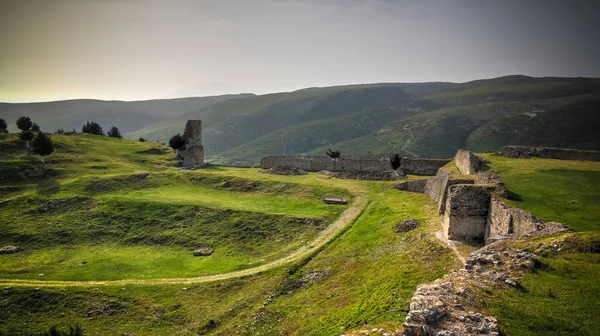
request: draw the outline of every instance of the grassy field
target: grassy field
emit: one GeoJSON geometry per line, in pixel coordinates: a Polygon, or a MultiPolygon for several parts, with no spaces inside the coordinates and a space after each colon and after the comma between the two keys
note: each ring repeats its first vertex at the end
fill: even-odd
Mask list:
{"type": "Polygon", "coordinates": [[[530,239],[520,243],[517,247],[533,250],[540,244],[561,246],[559,253],[548,253],[540,256],[539,263],[532,273],[526,274],[520,283],[522,289],[499,291],[492,296],[488,303],[492,312],[497,316],[501,330],[507,335],[523,336],[536,335],[600,335],[600,328],[596,317],[600,315],[600,255],[597,250],[600,245],[600,162],[556,160],[536,158],[522,159],[512,159],[483,153],[491,162],[491,167],[497,170],[511,194],[510,204],[532,212],[542,220],[563,222],[579,233],[559,235],[530,239]]]}
{"type": "MultiPolygon", "coordinates": [[[[416,287],[461,266],[452,252],[432,235],[441,228],[436,206],[426,195],[399,191],[391,187],[393,183],[332,179],[325,175],[283,176],[263,174],[257,169],[222,167],[184,171],[172,167],[171,153],[156,143],[143,143],[85,135],[53,136],[58,150],[47,159],[50,178],[22,177],[18,174],[37,167],[36,157],[26,157],[21,143],[12,136],[0,138],[2,180],[0,184],[0,245],[23,245],[24,251],[11,255],[0,255],[0,278],[48,280],[89,280],[182,278],[242,270],[276,260],[316,239],[347,207],[323,205],[319,199],[325,195],[339,195],[353,202],[361,196],[369,200],[362,214],[330,242],[298,262],[284,264],[255,275],[204,283],[106,285],[35,288],[15,285],[0,292],[0,335],[41,334],[56,324],[62,331],[78,323],[88,335],[337,335],[358,328],[399,328],[416,287]],[[420,228],[406,233],[394,233],[395,224],[409,217],[417,218],[420,228]],[[192,257],[192,249],[205,246],[216,248],[211,257],[192,257]]],[[[524,290],[498,290],[488,302],[489,309],[497,316],[502,330],[508,335],[594,335],[600,299],[598,254],[580,249],[598,241],[598,216],[597,163],[531,159],[521,160],[487,156],[518,200],[510,201],[546,220],[562,221],[579,231],[561,253],[542,255],[538,269],[521,280],[524,290]]],[[[553,236],[523,243],[525,249],[563,237],[553,236]]]]}
{"type": "Polygon", "coordinates": [[[481,155],[491,161],[491,167],[497,171],[512,194],[510,203],[517,207],[530,211],[544,221],[555,221],[564,223],[574,230],[579,231],[595,231],[600,230],[600,162],[559,160],[537,158],[521,159],[513,159],[487,154],[481,155]]]}
{"type": "Polygon", "coordinates": [[[0,245],[19,245],[24,251],[13,255],[3,255],[0,264],[0,278],[63,280],[106,280],[201,276],[248,268],[277,259],[302,246],[313,239],[344,210],[345,206],[327,206],[319,200],[326,195],[337,195],[352,199],[348,191],[311,175],[285,181],[262,179],[265,175],[256,169],[245,171],[243,177],[235,175],[243,170],[218,167],[193,171],[179,171],[170,167],[170,151],[155,143],[144,143],[87,135],[53,135],[58,150],[47,159],[50,178],[21,178],[17,173],[39,167],[36,156],[26,156],[21,143],[13,135],[0,141],[0,145],[7,157],[0,161],[9,181],[3,181],[0,245]],[[215,253],[209,257],[195,258],[190,251],[201,247],[215,248],[215,253]]]}
{"type": "Polygon", "coordinates": [[[6,150],[0,164],[11,172],[7,181],[2,181],[2,202],[0,245],[17,244],[25,249],[17,254],[0,256],[0,278],[51,280],[149,279],[214,274],[252,267],[278,258],[310,241],[344,210],[345,206],[324,206],[319,199],[325,195],[340,195],[352,201],[357,194],[367,195],[371,201],[359,220],[331,243],[304,261],[280,267],[255,276],[196,285],[140,285],[33,289],[16,287],[4,290],[0,334],[41,333],[55,324],[64,330],[70,325],[80,324],[88,334],[182,335],[211,334],[296,333],[333,334],[375,318],[372,323],[401,322],[405,315],[388,311],[406,307],[416,285],[434,279],[457,265],[450,252],[429,235],[437,216],[427,197],[419,194],[401,193],[391,187],[391,182],[367,182],[333,179],[323,175],[281,176],[264,174],[255,169],[215,167],[193,171],[179,171],[169,166],[171,155],[156,143],[142,143],[84,135],[54,136],[58,151],[47,159],[49,172],[54,178],[21,178],[17,172],[37,167],[36,158],[25,155],[21,145],[12,135],[0,140],[0,147],[6,150]],[[400,235],[393,231],[394,224],[410,216],[422,222],[422,229],[400,235]],[[205,258],[192,257],[191,250],[200,246],[215,246],[215,254],[205,258]]]}

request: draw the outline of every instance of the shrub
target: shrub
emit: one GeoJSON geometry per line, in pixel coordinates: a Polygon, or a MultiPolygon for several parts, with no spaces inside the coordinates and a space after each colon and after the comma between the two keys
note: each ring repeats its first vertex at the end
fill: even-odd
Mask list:
{"type": "Polygon", "coordinates": [[[22,131],[28,131],[30,130],[32,126],[32,122],[30,118],[26,116],[21,116],[16,120],[16,124],[18,128],[22,131]]]}
{"type": "Polygon", "coordinates": [[[102,128],[98,123],[94,122],[87,121],[83,126],[82,129],[82,133],[94,134],[95,135],[104,135],[104,133],[102,128]]]}
{"type": "Polygon", "coordinates": [[[109,137],[118,138],[122,138],[122,136],[119,130],[116,126],[112,126],[110,130],[109,130],[107,134],[109,137]]]}
{"type": "Polygon", "coordinates": [[[43,168],[45,171],[44,157],[51,154],[54,150],[54,146],[49,136],[40,131],[34,139],[32,143],[33,152],[40,155],[43,168]]]}

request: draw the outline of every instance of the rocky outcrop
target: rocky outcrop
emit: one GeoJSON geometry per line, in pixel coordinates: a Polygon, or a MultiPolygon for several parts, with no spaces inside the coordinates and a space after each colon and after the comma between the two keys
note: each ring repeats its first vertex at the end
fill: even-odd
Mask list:
{"type": "Polygon", "coordinates": [[[562,148],[540,147],[514,146],[504,146],[499,150],[499,155],[512,158],[522,158],[537,157],[555,159],[570,160],[600,161],[600,151],[586,150],[570,149],[562,148]]]}
{"type": "Polygon", "coordinates": [[[432,283],[419,286],[411,301],[409,313],[404,324],[404,335],[410,336],[469,335],[499,335],[499,331],[495,317],[485,312],[479,304],[477,299],[492,288],[505,288],[518,287],[518,280],[524,275],[524,271],[532,269],[535,265],[536,256],[524,250],[512,250],[508,248],[502,248],[488,247],[472,253],[466,263],[465,268],[448,274],[432,283]]]}
{"type": "Polygon", "coordinates": [[[0,248],[0,254],[13,254],[19,251],[21,247],[17,246],[13,246],[9,245],[10,246],[5,246],[0,248]]]}
{"type": "Polygon", "coordinates": [[[204,149],[202,143],[202,120],[188,120],[184,131],[185,149],[179,151],[179,155],[183,158],[183,167],[188,168],[193,168],[204,163],[204,149]]]}
{"type": "Polygon", "coordinates": [[[399,233],[406,232],[413,230],[419,227],[419,225],[415,218],[409,218],[405,220],[396,224],[394,228],[395,232],[399,233]]]}
{"type": "Polygon", "coordinates": [[[214,253],[214,249],[210,248],[201,248],[193,251],[193,255],[196,256],[209,256],[213,254],[214,253]]]}

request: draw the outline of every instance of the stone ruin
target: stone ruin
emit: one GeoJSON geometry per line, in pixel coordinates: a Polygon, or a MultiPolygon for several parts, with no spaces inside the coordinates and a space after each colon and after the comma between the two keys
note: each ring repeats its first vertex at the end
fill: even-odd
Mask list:
{"type": "Polygon", "coordinates": [[[188,120],[185,127],[184,135],[183,135],[185,142],[185,149],[179,151],[179,156],[183,158],[182,164],[184,168],[193,168],[204,163],[204,149],[202,143],[202,120],[188,120]]]}
{"type": "Polygon", "coordinates": [[[439,169],[437,175],[427,179],[407,181],[394,186],[399,190],[424,193],[438,204],[438,213],[444,215],[443,232],[446,238],[452,240],[482,240],[489,243],[515,236],[535,235],[562,232],[569,229],[562,223],[544,223],[530,212],[510,206],[504,202],[507,192],[502,181],[498,175],[489,171],[485,160],[468,151],[459,150],[454,161],[460,172],[456,172],[444,167],[439,169]]]}

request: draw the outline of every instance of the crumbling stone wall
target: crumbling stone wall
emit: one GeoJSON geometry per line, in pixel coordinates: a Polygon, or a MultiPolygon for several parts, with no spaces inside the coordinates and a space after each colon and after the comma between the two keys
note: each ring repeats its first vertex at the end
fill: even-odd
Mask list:
{"type": "MultiPolygon", "coordinates": [[[[328,157],[294,156],[267,156],[261,160],[260,166],[264,169],[269,169],[278,166],[292,166],[307,171],[317,172],[322,170],[335,171],[391,171],[390,163],[386,160],[369,160],[341,159],[333,160],[328,157]]],[[[403,158],[399,169],[405,174],[420,175],[434,175],[438,169],[448,163],[451,160],[425,159],[409,159],[403,158]]]]}
{"type": "Polygon", "coordinates": [[[185,145],[185,149],[180,151],[180,155],[183,159],[183,167],[190,168],[200,165],[204,163],[204,149],[202,143],[202,120],[188,120],[185,127],[184,135],[185,145]]]}
{"type": "Polygon", "coordinates": [[[461,184],[474,184],[475,181],[473,179],[453,178],[451,175],[445,182],[441,189],[441,193],[439,197],[438,204],[438,214],[444,214],[445,212],[447,200],[448,191],[452,185],[461,184]]]}
{"type": "Polygon", "coordinates": [[[425,187],[428,181],[428,179],[422,179],[420,180],[415,180],[407,181],[394,185],[394,188],[405,191],[423,193],[425,192],[425,187]]]}
{"type": "Polygon", "coordinates": [[[486,230],[490,200],[490,193],[493,188],[487,185],[465,185],[457,184],[449,187],[448,197],[446,207],[443,225],[444,233],[448,239],[454,240],[477,239],[484,239],[486,230]]]}
{"type": "Polygon", "coordinates": [[[424,193],[436,202],[438,202],[442,193],[443,188],[445,188],[446,183],[450,176],[455,173],[446,168],[440,168],[435,176],[428,179],[424,190],[424,193]]]}
{"type": "Polygon", "coordinates": [[[514,146],[504,146],[500,149],[499,154],[506,157],[515,158],[523,158],[536,157],[556,159],[571,160],[600,161],[600,151],[570,149],[562,148],[540,147],[514,146]]]}
{"type": "Polygon", "coordinates": [[[524,210],[512,207],[501,201],[501,200],[492,198],[490,204],[485,239],[492,237],[514,234],[519,236],[535,232],[543,228],[543,222],[530,212],[524,210]]]}
{"type": "Polygon", "coordinates": [[[484,160],[471,152],[466,150],[459,149],[454,159],[455,164],[459,169],[462,174],[469,175],[474,175],[481,171],[485,170],[487,168],[486,163],[484,160]]]}

